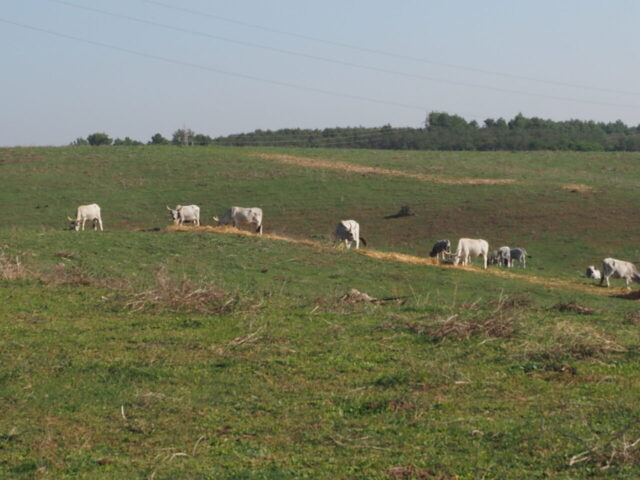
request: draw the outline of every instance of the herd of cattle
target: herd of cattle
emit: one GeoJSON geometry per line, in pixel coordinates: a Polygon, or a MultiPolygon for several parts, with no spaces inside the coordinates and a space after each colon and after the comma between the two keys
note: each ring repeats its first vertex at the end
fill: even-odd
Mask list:
{"type": "MultiPolygon", "coordinates": [[[[513,248],[503,246],[489,254],[489,243],[483,239],[460,238],[455,253],[451,254],[451,243],[448,239],[436,241],[429,255],[441,259],[453,256],[453,265],[468,265],[473,258],[482,257],[485,270],[489,264],[511,268],[516,260],[522,268],[526,268],[526,259],[531,257],[524,248],[513,248]]],[[[585,277],[600,281],[601,286],[604,282],[609,287],[609,278],[624,278],[628,290],[632,281],[640,283],[640,273],[633,263],[612,258],[605,258],[602,262],[602,272],[594,266],[588,266],[585,277]]],[[[263,210],[257,207],[247,208],[233,206],[226,211],[222,218],[212,217],[218,226],[229,225],[235,227],[239,225],[254,225],[256,233],[263,234],[263,210]]],[[[360,227],[357,221],[350,219],[340,221],[336,227],[334,235],[337,243],[343,243],[348,250],[353,242],[357,250],[361,243],[366,246],[367,242],[360,234],[360,227]]],[[[68,216],[71,230],[84,230],[87,221],[92,222],[94,230],[103,230],[100,207],[96,204],[78,206],[75,220],[68,216]]],[[[196,205],[178,206],[174,209],[167,206],[171,219],[175,225],[189,224],[200,226],[200,208],[196,205]]]]}

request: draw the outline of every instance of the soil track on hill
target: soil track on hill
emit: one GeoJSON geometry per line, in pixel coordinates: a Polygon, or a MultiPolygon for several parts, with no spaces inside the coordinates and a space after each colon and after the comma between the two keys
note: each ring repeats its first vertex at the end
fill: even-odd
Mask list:
{"type": "MultiPolygon", "coordinates": [[[[489,275],[522,281],[552,289],[577,291],[595,295],[634,299],[638,296],[634,296],[626,290],[617,288],[606,289],[594,286],[575,283],[567,280],[537,277],[533,275],[517,273],[512,270],[497,268],[483,269],[473,266],[454,266],[450,264],[442,264],[434,259],[399,253],[374,250],[370,249],[359,249],[354,252],[374,259],[425,266],[435,268],[448,269],[452,268],[459,269],[478,274],[489,275]]],[[[258,237],[255,233],[227,226],[222,227],[206,226],[195,227],[189,226],[169,226],[165,232],[185,232],[227,234],[258,237]]],[[[319,250],[327,250],[333,248],[326,244],[306,239],[297,239],[275,234],[264,234],[260,237],[313,247],[319,250]]]]}
{"type": "Polygon", "coordinates": [[[354,173],[365,174],[374,174],[390,176],[410,178],[428,182],[455,185],[477,185],[500,184],[513,184],[518,182],[513,179],[502,179],[468,178],[463,177],[457,178],[440,175],[413,173],[383,168],[360,165],[337,161],[332,161],[319,158],[303,157],[280,154],[272,154],[263,153],[254,155],[259,158],[267,160],[271,160],[286,164],[318,169],[324,169],[337,170],[354,173]]]}

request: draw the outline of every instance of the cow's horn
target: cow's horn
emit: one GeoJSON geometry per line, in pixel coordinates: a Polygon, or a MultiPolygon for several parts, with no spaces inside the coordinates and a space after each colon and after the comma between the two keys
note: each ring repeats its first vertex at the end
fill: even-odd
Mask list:
{"type": "Polygon", "coordinates": [[[72,222],[74,221],[74,219],[68,216],[67,215],[67,219],[72,222]]]}
{"type": "Polygon", "coordinates": [[[219,218],[217,216],[213,216],[212,218],[215,222],[219,222],[219,218]]]}
{"type": "Polygon", "coordinates": [[[167,210],[171,211],[172,210],[167,204],[166,206],[167,210]]]}

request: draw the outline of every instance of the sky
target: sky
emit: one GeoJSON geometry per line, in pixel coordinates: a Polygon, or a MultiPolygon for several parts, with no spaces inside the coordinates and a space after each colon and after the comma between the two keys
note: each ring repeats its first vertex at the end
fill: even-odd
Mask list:
{"type": "Polygon", "coordinates": [[[633,0],[436,0],[326,0],[318,3],[301,0],[236,0],[232,1],[179,0],[0,0],[0,146],[65,145],[95,132],[104,132],[113,138],[130,137],[147,143],[156,132],[168,138],[181,127],[214,137],[237,133],[285,128],[324,128],[358,126],[422,127],[429,111],[445,112],[483,123],[486,118],[512,118],[519,113],[556,120],[576,119],[609,122],[619,120],[636,127],[640,122],[640,3],[633,0]]]}

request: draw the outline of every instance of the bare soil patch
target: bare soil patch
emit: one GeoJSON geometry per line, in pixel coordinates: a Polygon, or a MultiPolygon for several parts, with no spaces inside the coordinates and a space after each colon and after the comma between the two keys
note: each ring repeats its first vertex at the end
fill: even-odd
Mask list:
{"type": "Polygon", "coordinates": [[[593,191],[594,190],[591,186],[583,184],[566,184],[561,187],[563,188],[561,189],[569,191],[572,193],[588,193],[593,191]]]}
{"type": "MultiPolygon", "coordinates": [[[[490,275],[523,281],[553,289],[580,291],[596,295],[609,296],[619,296],[624,291],[620,289],[605,289],[561,279],[545,278],[517,273],[506,269],[490,268],[485,270],[475,266],[455,266],[451,264],[441,263],[436,258],[421,257],[395,252],[390,252],[367,249],[353,250],[359,254],[375,259],[441,268],[452,268],[482,274],[490,275]]],[[[164,232],[194,232],[228,234],[259,237],[256,233],[227,226],[220,227],[208,226],[170,226],[164,232]]],[[[326,244],[306,239],[297,239],[275,234],[263,234],[261,238],[266,238],[311,246],[320,250],[328,250],[332,248],[326,244]]],[[[629,295],[624,298],[634,298],[629,295]]]]}
{"type": "Polygon", "coordinates": [[[477,185],[500,184],[511,184],[518,183],[513,179],[497,179],[475,178],[467,178],[463,177],[459,178],[449,177],[443,175],[412,173],[396,170],[378,167],[373,167],[323,159],[279,154],[269,154],[264,153],[255,155],[259,158],[277,161],[281,163],[311,168],[335,170],[361,174],[374,174],[415,179],[427,182],[455,185],[477,185]]]}

